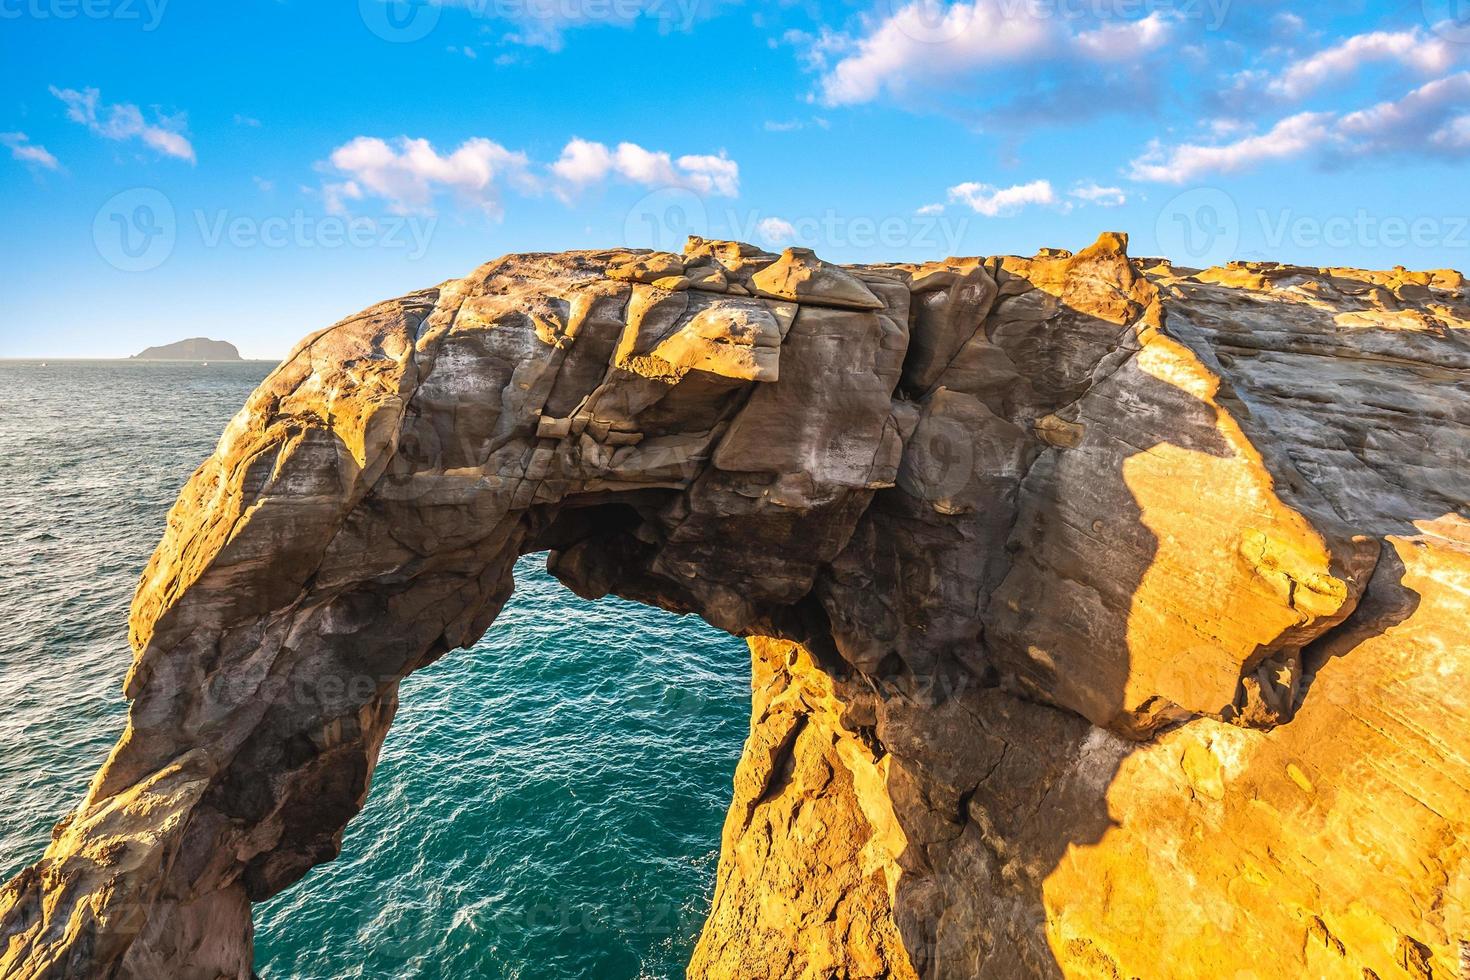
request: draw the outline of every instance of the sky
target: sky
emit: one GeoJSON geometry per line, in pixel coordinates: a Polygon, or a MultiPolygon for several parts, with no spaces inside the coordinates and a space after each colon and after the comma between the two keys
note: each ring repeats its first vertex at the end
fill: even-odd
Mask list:
{"type": "Polygon", "coordinates": [[[1470,0],[1277,4],[1266,0],[776,0],[23,0],[0,0],[0,357],[115,357],[196,335],[233,341],[247,357],[281,358],[299,338],[378,301],[462,275],[501,253],[620,246],[679,249],[688,233],[810,248],[834,262],[921,260],[1087,246],[1104,229],[1129,232],[1134,255],[1163,255],[1193,267],[1246,258],[1379,268],[1470,268],[1470,0]]]}

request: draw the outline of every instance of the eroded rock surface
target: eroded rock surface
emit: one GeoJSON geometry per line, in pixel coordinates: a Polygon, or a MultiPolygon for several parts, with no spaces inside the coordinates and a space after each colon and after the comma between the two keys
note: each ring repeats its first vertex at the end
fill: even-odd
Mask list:
{"type": "Polygon", "coordinates": [[[0,976],[249,978],[251,907],[337,854],[343,828],[363,803],[403,676],[482,636],[511,592],[515,558],[547,549],[551,571],[581,596],[619,595],[699,616],[752,641],[752,730],[735,781],[713,906],[689,971],[696,978],[1453,978],[1470,934],[1470,708],[1466,615],[1470,608],[1470,302],[1458,273],[1370,273],[1257,264],[1194,272],[1127,256],[1124,237],[1107,234],[1084,252],[838,268],[801,249],[774,256],[740,243],[691,240],[684,253],[593,252],[505,257],[444,285],[380,305],[307,339],[258,390],[182,493],[133,603],[129,729],[40,862],[0,890],[0,976]]]}

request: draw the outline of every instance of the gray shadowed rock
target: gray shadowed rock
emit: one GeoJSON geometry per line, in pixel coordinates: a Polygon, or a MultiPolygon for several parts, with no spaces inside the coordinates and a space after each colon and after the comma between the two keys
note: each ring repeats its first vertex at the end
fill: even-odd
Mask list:
{"type": "Polygon", "coordinates": [[[711,911],[688,972],[692,978],[1363,977],[1456,975],[1470,902],[1470,710],[1465,622],[1470,608],[1470,303],[1459,274],[1315,269],[1260,263],[1197,272],[1127,257],[1125,236],[1108,233],[1084,251],[839,268],[801,249],[774,256],[746,244],[691,239],[684,253],[601,251],[505,256],[456,281],[381,304],[306,339],[253,395],[181,494],[133,601],[128,729],[41,859],[0,890],[0,977],[249,978],[252,907],[337,855],[344,827],[363,804],[404,676],[481,637],[512,591],[517,556],[549,550],[549,569],[580,596],[618,595],[700,617],[749,641],[754,664],[751,730],[734,784],[711,911]]]}

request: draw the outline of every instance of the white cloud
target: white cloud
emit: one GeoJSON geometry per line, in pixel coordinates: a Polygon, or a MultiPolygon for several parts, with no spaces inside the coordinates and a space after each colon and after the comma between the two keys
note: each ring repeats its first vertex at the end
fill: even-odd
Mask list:
{"type": "MultiPolygon", "coordinates": [[[[487,0],[425,0],[431,5],[446,8],[460,8],[476,19],[483,21],[507,21],[514,29],[503,36],[506,42],[556,52],[563,49],[567,30],[596,26],[628,26],[643,18],[655,22],[662,32],[689,31],[701,20],[716,14],[728,0],[706,0],[671,2],[667,0],[606,0],[602,2],[582,3],[565,0],[517,0],[513,2],[491,2],[487,0]]],[[[481,30],[490,32],[488,25],[481,30]]]]}
{"type": "Polygon", "coordinates": [[[1332,80],[1354,74],[1370,62],[1393,62],[1427,75],[1441,74],[1454,64],[1457,56],[1454,47],[1446,41],[1416,28],[1410,31],[1390,32],[1380,31],[1352,36],[1314,55],[1294,62],[1269,84],[1268,88],[1273,94],[1290,99],[1301,99],[1332,80]]]}
{"type": "Polygon", "coordinates": [[[1453,118],[1462,115],[1470,104],[1470,72],[1462,72],[1423,85],[1396,101],[1385,102],[1345,115],[1339,125],[1340,132],[1351,144],[1348,152],[1358,155],[1391,153],[1418,148],[1428,151],[1458,149],[1451,136],[1440,136],[1447,127],[1454,128],[1453,118]]]}
{"type": "Polygon", "coordinates": [[[1304,18],[1294,13],[1282,11],[1276,14],[1272,19],[1272,26],[1279,35],[1294,36],[1304,33],[1307,29],[1307,23],[1304,18]]]}
{"type": "Polygon", "coordinates": [[[632,182],[644,185],[674,186],[680,181],[668,152],[648,150],[634,143],[626,142],[619,144],[616,150],[608,153],[611,169],[632,182]]]}
{"type": "Polygon", "coordinates": [[[1028,206],[1047,205],[1057,205],[1059,200],[1050,182],[1046,180],[1037,180],[1029,183],[1001,189],[992,185],[970,182],[950,188],[948,194],[951,201],[965,204],[981,215],[992,217],[1014,214],[1028,206]]]}
{"type": "Polygon", "coordinates": [[[1161,13],[1157,11],[1142,19],[1135,21],[1123,21],[1105,24],[1094,30],[1080,33],[1075,37],[1075,44],[1079,51],[1094,59],[1101,61],[1114,61],[1131,59],[1160,47],[1170,38],[1171,22],[1161,13]]]}
{"type": "Polygon", "coordinates": [[[613,169],[613,156],[605,144],[574,138],[564,148],[559,159],[550,167],[555,176],[572,185],[580,186],[603,181],[613,169]]]}
{"type": "Polygon", "coordinates": [[[793,224],[786,220],[778,217],[768,217],[761,220],[757,226],[757,230],[761,237],[769,243],[776,244],[788,243],[797,240],[797,230],[793,224]]]}
{"type": "Polygon", "coordinates": [[[613,149],[602,143],[575,138],[567,143],[558,159],[550,168],[554,177],[564,185],[563,194],[577,191],[615,176],[645,187],[681,187],[706,195],[735,197],[739,190],[739,168],[737,162],[724,155],[684,155],[675,159],[666,151],[652,151],[630,142],[621,142],[613,149]]]}
{"type": "Polygon", "coordinates": [[[720,155],[685,155],[678,158],[677,165],[686,175],[690,187],[700,193],[729,197],[739,196],[739,165],[721,153],[720,155]]]}
{"type": "Polygon", "coordinates": [[[1433,134],[1430,141],[1445,149],[1455,151],[1470,151],[1470,114],[1458,116],[1433,134]]]}
{"type": "Polygon", "coordinates": [[[942,203],[932,203],[918,208],[915,213],[920,216],[929,216],[942,214],[945,210],[945,205],[942,203]]]}
{"type": "Polygon", "coordinates": [[[854,52],[842,58],[820,79],[822,101],[832,105],[858,104],[876,99],[884,89],[902,89],[919,77],[952,77],[978,68],[1018,62],[1044,52],[1050,45],[1053,33],[1047,21],[1029,16],[1008,18],[992,0],[941,5],[929,0],[918,0],[902,7],[856,43],[854,52]]]}
{"type": "Polygon", "coordinates": [[[441,155],[427,140],[400,137],[391,145],[380,138],[360,136],[332,151],[329,165],[346,180],[329,183],[322,188],[329,210],[340,213],[347,202],[360,200],[370,195],[386,200],[393,214],[432,213],[435,198],[440,191],[449,191],[464,203],[479,207],[490,214],[498,214],[499,183],[503,179],[523,189],[535,188],[526,156],[485,138],[472,138],[448,155],[441,155]]]}
{"type": "Polygon", "coordinates": [[[1126,62],[1163,47],[1172,35],[1172,21],[1158,11],[1141,20],[1091,24],[1076,18],[1049,16],[1039,5],[997,0],[946,3],[939,0],[912,0],[871,26],[865,36],[826,35],[809,43],[808,62],[823,72],[819,84],[821,101],[834,106],[870,102],[885,92],[895,95],[926,84],[954,82],[982,71],[1029,62],[1126,62]],[[841,55],[829,68],[829,57],[841,55]]]}
{"type": "Polygon", "coordinates": [[[1250,127],[1246,121],[1239,119],[1224,117],[1217,117],[1207,121],[1207,126],[1211,134],[1218,138],[1225,138],[1249,131],[1250,127]]]}
{"type": "Polygon", "coordinates": [[[778,120],[768,120],[762,125],[766,132],[781,133],[800,131],[811,125],[824,130],[830,128],[830,122],[824,117],[812,117],[809,121],[800,119],[778,120]]]}
{"type": "Polygon", "coordinates": [[[13,159],[41,168],[54,171],[60,169],[59,161],[43,146],[31,142],[26,134],[21,132],[11,132],[9,133],[0,133],[0,144],[10,148],[13,159]]]}
{"type": "Polygon", "coordinates": [[[1070,191],[1068,196],[1087,203],[1103,207],[1117,207],[1126,204],[1127,196],[1121,188],[1112,186],[1102,186],[1094,182],[1088,182],[1077,185],[1070,191]]]}
{"type": "Polygon", "coordinates": [[[1238,172],[1265,161],[1292,158],[1327,142],[1331,137],[1330,124],[1334,114],[1306,112],[1279,121],[1268,133],[1245,137],[1234,142],[1210,146],[1189,143],[1168,148],[1155,141],[1146,153],[1131,163],[1130,176],[1134,180],[1169,183],[1185,183],[1210,174],[1238,172]]]}
{"type": "Polygon", "coordinates": [[[108,105],[100,103],[100,91],[94,87],[81,90],[52,88],[51,93],[66,105],[68,118],[87,127],[95,134],[110,140],[125,141],[136,138],[162,154],[194,163],[196,158],[192,144],[183,133],[184,121],[182,116],[165,116],[155,111],[155,122],[148,123],[137,105],[123,103],[108,105]]]}
{"type": "Polygon", "coordinates": [[[328,175],[320,190],[330,213],[345,213],[351,203],[376,198],[386,202],[390,212],[432,214],[440,194],[450,194],[462,204],[478,207],[491,216],[499,216],[501,193],[507,188],[526,194],[537,194],[549,189],[568,202],[579,191],[615,177],[643,187],[679,187],[702,195],[737,196],[739,191],[739,165],[724,154],[672,156],[669,152],[649,150],[628,141],[614,147],[576,137],[568,142],[557,160],[544,169],[525,155],[485,138],[470,138],[452,152],[441,153],[427,139],[400,137],[390,142],[376,137],[359,136],[332,151],[329,160],[318,167],[328,175]]]}
{"type": "Polygon", "coordinates": [[[328,214],[339,215],[348,213],[349,209],[347,205],[348,201],[361,201],[365,196],[360,186],[355,181],[350,180],[342,182],[324,184],[322,190],[324,205],[328,214]]]}
{"type": "Polygon", "coordinates": [[[1466,107],[1470,105],[1470,72],[1462,72],[1421,85],[1401,98],[1344,114],[1329,112],[1303,112],[1281,120],[1268,132],[1217,145],[1185,144],[1169,147],[1155,141],[1131,164],[1130,175],[1133,180],[1183,184],[1212,174],[1237,172],[1265,162],[1297,158],[1310,153],[1339,162],[1353,158],[1434,155],[1457,159],[1470,155],[1466,107]]]}

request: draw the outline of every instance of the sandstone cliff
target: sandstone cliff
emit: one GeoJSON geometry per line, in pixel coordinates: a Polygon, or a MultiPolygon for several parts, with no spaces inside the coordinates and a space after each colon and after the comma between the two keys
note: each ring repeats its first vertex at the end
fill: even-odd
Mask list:
{"type": "Polygon", "coordinates": [[[0,891],[0,977],[250,977],[251,907],[336,855],[342,830],[361,805],[405,675],[482,635],[511,591],[516,556],[549,549],[551,570],[582,596],[619,595],[694,614],[752,641],[753,719],[726,823],[714,905],[689,971],[694,978],[1454,978],[1470,928],[1470,708],[1465,621],[1470,605],[1470,300],[1459,275],[1248,265],[1198,272],[1128,258],[1123,237],[1109,234],[1081,253],[839,268],[797,249],[775,256],[738,243],[691,240],[684,254],[595,252],[505,257],[460,280],[377,306],[307,339],[257,391],[182,493],[133,603],[129,729],[40,862],[0,891]]]}

